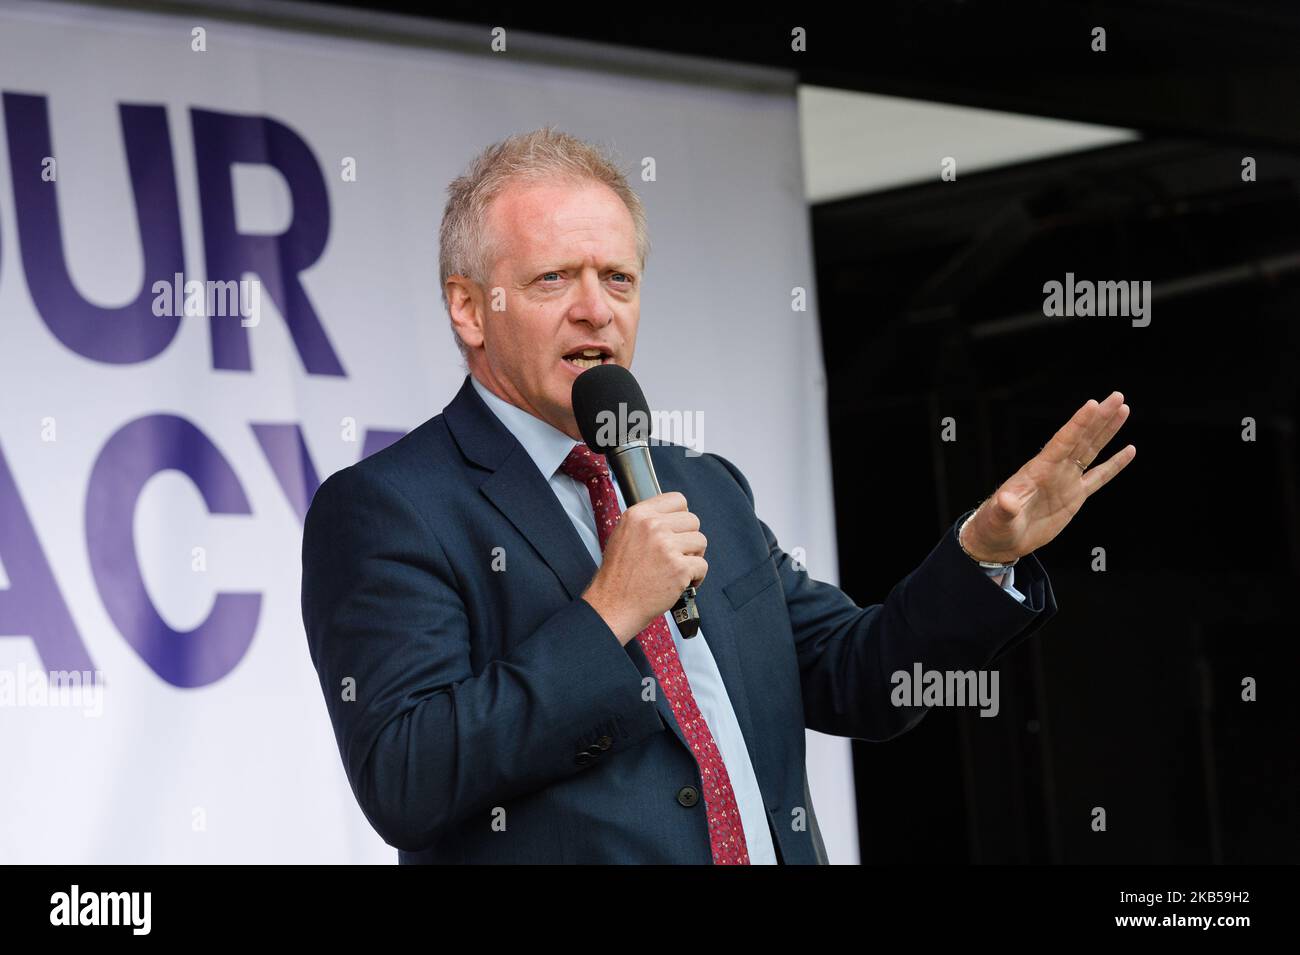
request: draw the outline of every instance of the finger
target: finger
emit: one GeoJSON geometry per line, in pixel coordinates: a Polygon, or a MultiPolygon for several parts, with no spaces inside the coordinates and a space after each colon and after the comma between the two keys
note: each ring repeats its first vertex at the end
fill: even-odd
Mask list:
{"type": "Polygon", "coordinates": [[[707,561],[702,557],[692,556],[687,558],[688,564],[688,569],[692,575],[690,585],[698,588],[707,575],[708,569],[707,561]]]}
{"type": "Polygon", "coordinates": [[[678,547],[681,554],[701,556],[707,551],[707,538],[700,532],[694,531],[675,535],[673,540],[674,546],[678,547]]]}
{"type": "MultiPolygon", "coordinates": [[[[1085,466],[1090,466],[1098,454],[1106,445],[1124,419],[1117,423],[1115,418],[1125,407],[1122,392],[1114,391],[1101,402],[1094,420],[1069,456],[1085,466]]],[[[1123,411],[1124,416],[1129,412],[1123,411]]]]}
{"type": "Polygon", "coordinates": [[[648,506],[652,510],[658,513],[668,513],[687,510],[687,500],[682,493],[675,491],[668,491],[647,499],[641,503],[648,506]]]}
{"type": "Polygon", "coordinates": [[[1037,486],[1029,481],[1017,483],[1013,479],[1009,481],[990,498],[990,515],[1002,524],[1008,524],[1016,518],[1028,500],[1037,490],[1037,486]]]}
{"type": "Polygon", "coordinates": [[[1094,399],[1089,399],[1053,437],[1039,454],[1050,462],[1059,463],[1067,460],[1095,419],[1100,404],[1094,399]]]}
{"type": "Polygon", "coordinates": [[[660,516],[659,519],[665,527],[674,533],[681,533],[693,531],[698,531],[701,525],[698,516],[687,510],[681,511],[669,512],[660,516]]]}
{"type": "Polygon", "coordinates": [[[1136,447],[1130,443],[1102,464],[1089,469],[1083,476],[1083,482],[1086,493],[1089,497],[1106,484],[1117,474],[1133,460],[1136,454],[1136,447]]]}
{"type": "Polygon", "coordinates": [[[1079,460],[1086,465],[1090,466],[1097,456],[1109,443],[1128,418],[1132,409],[1126,404],[1121,404],[1107,421],[1099,434],[1090,444],[1088,450],[1088,457],[1080,456],[1079,460]]]}

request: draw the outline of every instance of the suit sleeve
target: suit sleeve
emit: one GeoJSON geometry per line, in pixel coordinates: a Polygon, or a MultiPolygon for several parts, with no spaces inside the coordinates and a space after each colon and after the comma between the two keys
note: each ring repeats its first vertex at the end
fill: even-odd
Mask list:
{"type": "Polygon", "coordinates": [[[412,852],[429,847],[451,828],[481,813],[483,826],[490,825],[492,808],[511,798],[583,771],[665,727],[652,704],[641,699],[641,675],[615,635],[590,605],[578,598],[559,610],[505,656],[472,670],[468,614],[457,589],[455,568],[422,517],[389,481],[353,466],[331,476],[317,491],[305,520],[302,557],[302,611],[306,634],[350,785],[367,819],[390,845],[412,852]]]}
{"type": "MultiPolygon", "coordinates": [[[[783,588],[797,654],[806,727],[825,733],[874,741],[884,741],[915,727],[929,708],[892,705],[893,674],[902,670],[911,673],[918,662],[924,670],[970,670],[988,667],[1026,639],[1056,613],[1057,606],[1045,570],[1032,553],[1017,562],[1017,587],[1026,597],[1019,603],[991,584],[980,567],[961,551],[955,533],[970,511],[955,520],[921,564],[893,587],[883,603],[862,608],[836,586],[814,579],[783,551],[769,526],[757,519],[783,588]]],[[[753,491],[737,467],[714,454],[727,468],[753,506],[753,491]]]]}

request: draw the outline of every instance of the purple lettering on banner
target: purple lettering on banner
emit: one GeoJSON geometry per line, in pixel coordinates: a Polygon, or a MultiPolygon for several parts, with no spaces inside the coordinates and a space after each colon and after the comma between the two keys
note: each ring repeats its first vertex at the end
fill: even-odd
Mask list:
{"type": "MultiPolygon", "coordinates": [[[[312,374],[346,376],[342,366],[301,283],[300,273],[316,263],[327,243],[330,221],[328,194],[322,172],[309,147],[292,129],[271,119],[191,109],[208,281],[239,281],[245,273],[255,273],[284,318],[305,369],[312,374]],[[282,174],[289,188],[293,213],[290,226],[280,235],[241,234],[237,231],[231,167],[237,163],[269,165],[282,174]]],[[[210,317],[214,368],[249,372],[252,368],[247,329],[239,317],[210,317]]]]}
{"type": "Polygon", "coordinates": [[[89,654],[78,633],[22,503],[16,484],[0,448],[0,557],[9,580],[9,589],[0,590],[0,636],[26,635],[31,638],[45,670],[96,672],[89,654]]]}
{"type": "Polygon", "coordinates": [[[86,537],[92,571],[107,612],[127,641],[159,676],[175,686],[189,688],[211,684],[236,667],[253,639],[262,602],[260,593],[219,593],[206,620],[191,631],[176,631],[161,618],[147,593],[136,557],[134,517],[139,496],[146,482],[161,471],[176,470],[191,478],[211,514],[251,514],[251,508],[233,469],[204,433],[186,419],[169,415],[154,415],[133,420],[113,434],[99,454],[91,473],[86,508],[86,537]]]}
{"type": "MultiPolygon", "coordinates": [[[[144,266],[140,292],[133,302],[117,307],[99,306],[85,300],[74,286],[65,256],[57,198],[57,182],[42,179],[46,157],[55,157],[44,96],[4,93],[3,99],[19,242],[27,283],[37,311],[59,342],[84,357],[104,363],[125,364],[145,361],[161,353],[175,337],[181,317],[153,315],[154,281],[171,281],[184,267],[181,227],[172,154],[165,111],[161,106],[120,106],[120,116],[141,241],[144,266]]],[[[56,169],[91,168],[101,163],[103,157],[84,157],[56,164],[56,169]]]]}
{"type": "Polygon", "coordinates": [[[320,483],[300,426],[293,424],[253,423],[251,426],[269,464],[300,522],[304,521],[311,500],[320,483]]]}
{"type": "MultiPolygon", "coordinates": [[[[311,501],[319,487],[320,481],[300,426],[296,424],[252,423],[251,427],[275,476],[300,522],[304,521],[311,501]]],[[[383,449],[402,437],[405,432],[376,429],[367,429],[362,452],[363,458],[383,449]]]]}

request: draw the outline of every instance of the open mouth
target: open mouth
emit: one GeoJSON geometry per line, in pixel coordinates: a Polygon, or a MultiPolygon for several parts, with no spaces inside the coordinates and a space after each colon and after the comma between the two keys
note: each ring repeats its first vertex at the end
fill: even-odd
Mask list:
{"type": "Polygon", "coordinates": [[[609,352],[601,348],[585,348],[563,356],[564,361],[579,370],[584,370],[602,364],[612,363],[613,359],[609,352]]]}

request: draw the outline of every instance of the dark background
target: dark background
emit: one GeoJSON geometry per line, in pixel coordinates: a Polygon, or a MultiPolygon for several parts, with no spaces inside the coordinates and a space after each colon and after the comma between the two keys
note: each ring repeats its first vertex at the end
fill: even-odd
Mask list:
{"type": "Polygon", "coordinates": [[[914,732],[886,744],[854,743],[863,862],[1239,863],[1300,861],[1300,659],[1295,601],[1300,574],[1296,410],[1300,330],[1300,8],[1243,2],[1024,3],[911,1],[859,4],[862,13],[721,23],[640,8],[589,10],[518,5],[345,4],[794,69],[802,82],[1137,129],[1142,140],[811,207],[826,369],[842,587],[860,604],[876,603],[922,559],[940,532],[1035,453],[1082,402],[1120,388],[1134,411],[1103,459],[1131,441],[1139,456],[1040,554],[1061,607],[1057,617],[1002,662],[1000,718],[935,709],[914,732]],[[1067,273],[1092,280],[1151,280],[1155,299],[1149,328],[1118,318],[1044,319],[1042,285],[1067,273]],[[808,28],[808,53],[788,50],[793,25],[808,28]],[[958,442],[940,442],[938,421],[957,419],[958,442]],[[1093,26],[1107,27],[1107,52],[1088,49],[1093,26]],[[1240,701],[1242,678],[1258,680],[1258,703],[1240,701]],[[1241,182],[1242,157],[1257,159],[1257,182],[1241,182]],[[1105,547],[1108,570],[1090,571],[1093,547],[1105,547]],[[1095,805],[1107,809],[1107,832],[1089,827],[1095,805]],[[1241,440],[1244,417],[1257,421],[1257,441],[1241,440]]]}

